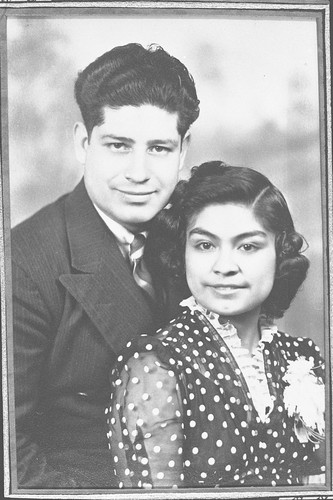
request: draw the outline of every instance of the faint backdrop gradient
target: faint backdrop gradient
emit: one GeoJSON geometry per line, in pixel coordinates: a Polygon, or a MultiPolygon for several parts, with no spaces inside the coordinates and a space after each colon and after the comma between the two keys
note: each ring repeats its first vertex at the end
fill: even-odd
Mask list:
{"type": "Polygon", "coordinates": [[[294,335],[311,336],[323,350],[324,344],[323,282],[323,256],[318,75],[316,22],[312,19],[301,18],[229,17],[225,15],[205,16],[127,16],[118,14],[94,18],[14,18],[8,20],[8,104],[11,225],[15,225],[75,186],[82,175],[82,169],[75,159],[72,138],[73,123],[81,117],[74,101],[73,86],[77,73],[97,57],[114,46],[134,42],[146,45],[157,43],[184,62],[194,77],[201,102],[201,115],[192,128],[192,140],[183,175],[188,175],[189,167],[217,158],[234,165],[253,167],[268,176],[285,194],[294,218],[296,229],[305,236],[309,246],[306,255],[311,259],[311,268],[307,279],[286,316],[278,323],[280,328],[294,335]]]}

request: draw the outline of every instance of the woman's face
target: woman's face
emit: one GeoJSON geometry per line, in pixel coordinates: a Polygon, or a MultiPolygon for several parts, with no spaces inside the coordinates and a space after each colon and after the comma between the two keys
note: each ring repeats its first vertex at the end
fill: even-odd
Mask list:
{"type": "Polygon", "coordinates": [[[274,281],[276,264],[275,235],[265,229],[261,223],[256,219],[251,208],[242,205],[228,204],[217,204],[208,206],[191,219],[187,229],[186,238],[185,258],[187,281],[192,294],[201,305],[210,310],[226,317],[230,316],[234,318],[250,312],[259,314],[261,306],[272,290],[274,281]]]}

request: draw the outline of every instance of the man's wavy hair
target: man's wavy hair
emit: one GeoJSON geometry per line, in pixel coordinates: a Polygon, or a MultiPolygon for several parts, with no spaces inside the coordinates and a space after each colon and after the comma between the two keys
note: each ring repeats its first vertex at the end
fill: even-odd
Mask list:
{"type": "Polygon", "coordinates": [[[187,227],[193,218],[206,207],[213,204],[226,204],[230,203],[243,205],[252,209],[256,218],[266,230],[275,234],[276,259],[276,271],[274,284],[271,293],[262,306],[261,313],[270,318],[281,318],[289,306],[306,276],[309,265],[308,259],[301,253],[305,240],[295,229],[287,203],[281,192],[262,174],[249,168],[231,166],[219,161],[212,161],[192,168],[190,180],[179,182],[171,200],[171,205],[160,213],[152,223],[148,252],[149,258],[154,259],[154,254],[158,256],[159,261],[169,275],[180,278],[185,275],[185,266],[184,259],[187,227]]]}
{"type": "Polygon", "coordinates": [[[141,44],[131,43],[123,46],[118,46],[105,53],[89,65],[79,74],[75,84],[75,97],[81,111],[82,117],[88,133],[89,138],[94,127],[102,124],[104,120],[104,107],[115,109],[125,106],[138,106],[146,104],[154,105],[171,113],[178,113],[178,131],[183,138],[189,127],[197,118],[199,114],[199,103],[193,78],[184,65],[176,58],[170,55],[161,47],[157,45],[151,45],[146,49],[141,44]]]}

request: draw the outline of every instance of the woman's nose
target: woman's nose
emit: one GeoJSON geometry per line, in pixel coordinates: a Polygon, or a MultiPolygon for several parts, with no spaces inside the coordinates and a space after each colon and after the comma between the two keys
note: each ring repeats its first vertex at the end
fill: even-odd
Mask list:
{"type": "Polygon", "coordinates": [[[219,251],[213,266],[213,272],[226,275],[236,273],[239,269],[234,252],[230,249],[222,249],[219,251]]]}

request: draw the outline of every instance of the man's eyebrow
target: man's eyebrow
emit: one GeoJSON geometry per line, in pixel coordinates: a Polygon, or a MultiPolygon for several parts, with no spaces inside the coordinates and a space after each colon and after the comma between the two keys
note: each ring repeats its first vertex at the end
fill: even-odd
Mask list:
{"type": "Polygon", "coordinates": [[[112,134],[103,134],[101,137],[102,140],[111,140],[109,139],[115,140],[121,142],[132,143],[136,142],[132,139],[124,136],[120,136],[112,134]]]}
{"type": "MultiPolygon", "coordinates": [[[[252,231],[241,233],[235,236],[234,240],[239,240],[251,237],[255,237],[258,236],[263,238],[267,238],[267,233],[263,231],[257,230],[253,231],[252,231]]],[[[206,236],[212,238],[218,239],[219,237],[213,233],[204,229],[199,227],[195,227],[189,232],[189,236],[195,235],[199,235],[206,236]]]]}
{"type": "Polygon", "coordinates": [[[179,141],[175,139],[154,139],[147,142],[148,147],[149,146],[153,146],[158,144],[161,145],[167,145],[171,146],[176,147],[179,145],[179,141]]]}
{"type": "MultiPolygon", "coordinates": [[[[159,145],[166,145],[171,146],[176,148],[179,144],[179,141],[175,139],[160,139],[156,138],[148,141],[146,146],[150,147],[158,144],[159,145]]],[[[128,137],[115,135],[116,134],[112,134],[108,133],[110,134],[105,134],[101,135],[101,140],[113,140],[130,144],[134,144],[135,142],[133,139],[128,137]]]]}

